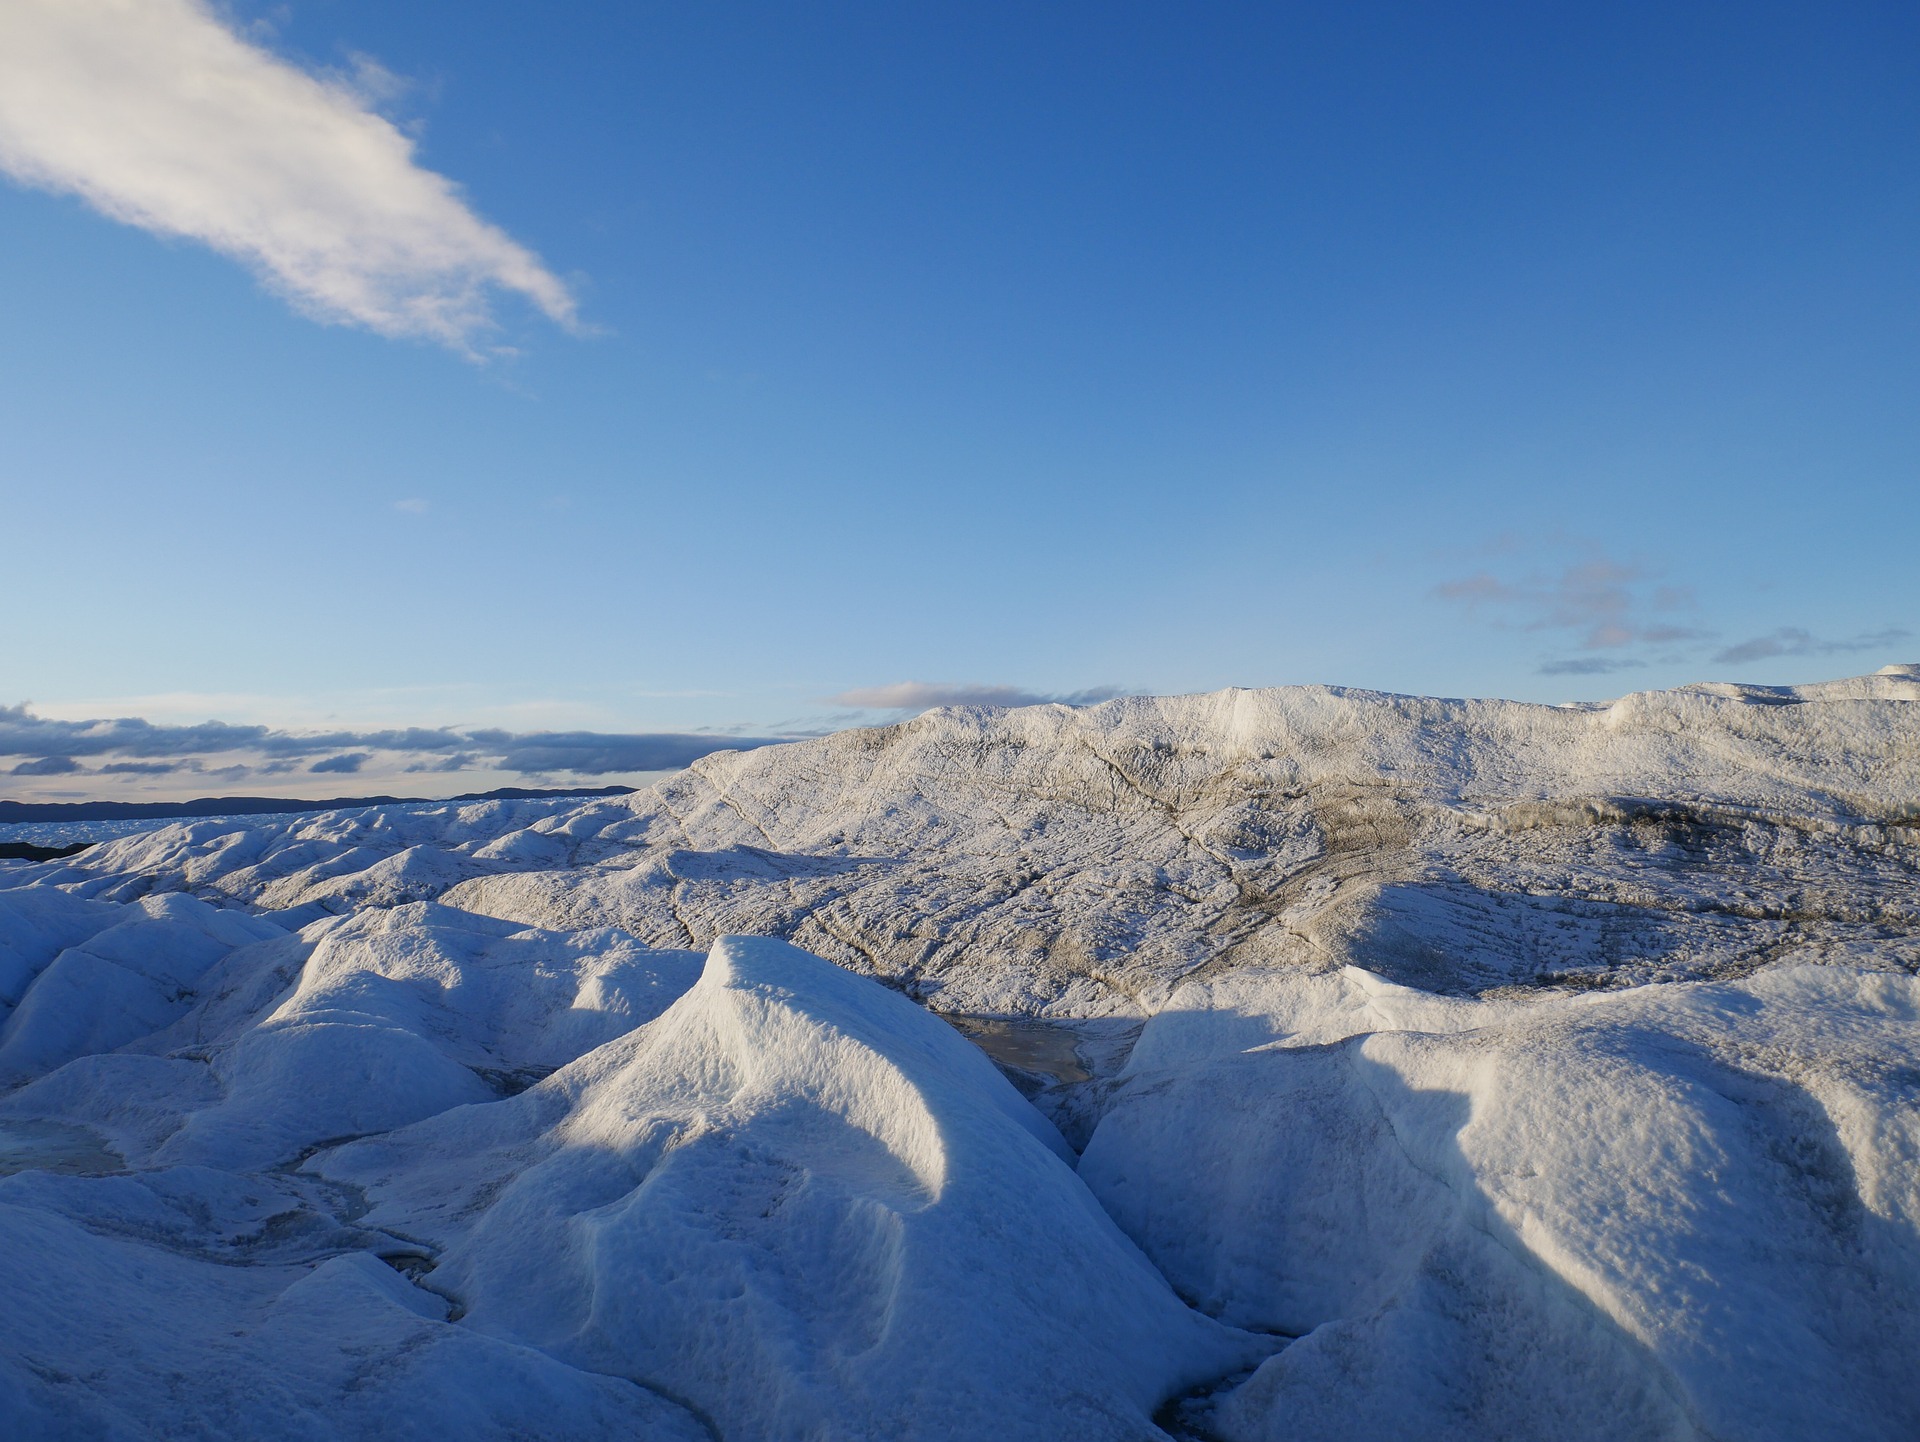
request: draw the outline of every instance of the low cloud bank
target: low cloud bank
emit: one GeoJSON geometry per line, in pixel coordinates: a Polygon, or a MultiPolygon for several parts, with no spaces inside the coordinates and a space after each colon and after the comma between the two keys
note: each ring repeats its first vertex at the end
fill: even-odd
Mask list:
{"type": "Polygon", "coordinates": [[[521,776],[593,776],[678,769],[718,750],[755,748],[790,738],[688,733],[509,732],[496,729],[420,728],[304,733],[213,721],[182,725],[157,724],[141,718],[66,720],[38,716],[26,704],[0,707],[0,771],[18,777],[156,777],[185,773],[232,781],[251,776],[354,774],[395,767],[410,772],[506,772],[521,776]]]}

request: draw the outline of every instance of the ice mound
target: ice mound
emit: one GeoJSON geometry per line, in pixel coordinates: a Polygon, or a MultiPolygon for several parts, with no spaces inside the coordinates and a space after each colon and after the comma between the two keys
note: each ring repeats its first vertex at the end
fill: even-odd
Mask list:
{"type": "Polygon", "coordinates": [[[51,887],[0,892],[0,1057],[0,1083],[24,1080],[80,1056],[110,1051],[153,1032],[192,1009],[199,983],[214,963],[236,948],[286,937],[274,922],[236,911],[216,909],[184,894],[155,895],[127,905],[91,902],[51,887]]]}
{"type": "Polygon", "coordinates": [[[654,1024],[597,1050],[511,1101],[464,1109],[329,1153],[316,1164],[328,1178],[363,1188],[373,1204],[367,1224],[420,1239],[439,1253],[430,1284],[461,1300],[470,1329],[537,1348],[585,1370],[641,1378],[697,1408],[727,1438],[1152,1438],[1151,1412],[1165,1396],[1250,1364],[1272,1347],[1191,1313],[1086,1193],[1056,1132],[959,1033],[887,990],[777,941],[726,938],[715,947],[700,981],[654,1024]]]}
{"type": "Polygon", "coordinates": [[[660,1012],[697,975],[697,956],[638,947],[627,937],[607,932],[556,935],[420,903],[311,927],[313,949],[291,991],[267,1013],[224,1028],[214,1008],[163,1040],[204,1048],[225,1094],[220,1104],[197,1111],[155,1156],[164,1162],[207,1161],[226,1166],[259,1166],[287,1160],[318,1143],[392,1128],[458,1105],[493,1100],[660,1012]]]}
{"type": "MultiPolygon", "coordinates": [[[[81,1056],[0,1102],[0,1114],[76,1118],[99,1128],[144,1161],[251,1170],[289,1162],[318,1144],[400,1126],[453,1106],[495,1100],[659,1014],[696,979],[699,954],[645,948],[616,930],[553,933],[419,903],[314,923],[293,937],[242,913],[219,913],[237,927],[268,927],[277,939],[237,948],[204,967],[191,1008],[153,1018],[119,1049],[81,1056]]],[[[66,988],[57,993],[64,1011],[32,1013],[24,1002],[3,1036],[68,1037],[91,1015],[87,996],[66,988]]],[[[200,906],[176,894],[127,904],[128,911],[200,906]]]]}
{"type": "Polygon", "coordinates": [[[1207,1424],[1224,1439],[1459,1438],[1907,1438],[1920,1434],[1920,1387],[1910,1362],[1920,1338],[1920,981],[1903,974],[1800,965],[1733,982],[1645,988],[1524,1003],[1440,999],[1357,972],[1244,976],[1182,992],[1146,1029],[1122,1086],[1084,1153],[1080,1174],[1177,1287],[1212,1315],[1301,1337],[1214,1405],[1207,1424]]]}
{"type": "Polygon", "coordinates": [[[53,1068],[0,1099],[0,1325],[0,1436],[27,1438],[156,1436],[293,1438],[455,1436],[514,1438],[620,1435],[696,1439],[710,1435],[691,1413],[629,1380],[581,1372],[543,1354],[454,1326],[447,1305],[397,1271],[413,1253],[406,1240],[358,1224],[364,1205],[353,1193],[299,1174],[296,1162],[326,1140],[414,1120],[442,1108],[492,1100],[656,1016],[698,976],[698,956],[647,949],[614,932],[554,935],[422,904],[315,923],[301,934],[173,892],[115,904],[46,888],[0,893],[1,936],[35,976],[6,1025],[7,1057],[53,1068]],[[186,995],[154,1008],[154,987],[186,979],[186,995]]]}
{"type": "Polygon", "coordinates": [[[342,1253],[315,1265],[237,1267],[200,1259],[152,1242],[103,1235],[9,1196],[18,1177],[0,1181],[0,1285],[9,1301],[0,1319],[0,1435],[23,1442],[145,1438],[390,1439],[445,1436],[502,1442],[589,1437],[637,1437],[670,1442],[710,1442],[710,1433],[687,1411],[628,1380],[580,1372],[543,1355],[446,1323],[444,1305],[367,1252],[342,1253]]]}

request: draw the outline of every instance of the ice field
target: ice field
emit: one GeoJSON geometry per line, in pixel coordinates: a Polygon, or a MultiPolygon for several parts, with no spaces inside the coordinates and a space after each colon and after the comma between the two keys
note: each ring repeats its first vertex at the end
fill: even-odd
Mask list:
{"type": "Polygon", "coordinates": [[[530,800],[179,823],[0,872],[0,1430],[20,1438],[220,1437],[1302,1439],[1912,1439],[1920,1426],[1920,666],[1799,689],[1706,684],[1571,708],[1297,688],[1061,706],[937,710],[903,724],[707,758],[652,790],[589,802],[530,800]]]}

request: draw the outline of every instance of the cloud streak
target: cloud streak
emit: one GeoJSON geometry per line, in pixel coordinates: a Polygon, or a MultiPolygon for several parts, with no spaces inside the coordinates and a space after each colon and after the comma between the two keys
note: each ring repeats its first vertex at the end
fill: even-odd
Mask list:
{"type": "Polygon", "coordinates": [[[1538,674],[1553,676],[1580,676],[1601,675],[1642,667],[1644,663],[1637,660],[1605,657],[1577,657],[1550,661],[1537,667],[1538,674]]]}
{"type": "Polygon", "coordinates": [[[518,294],[562,327],[576,326],[575,299],[532,252],[474,213],[451,181],[415,163],[412,140],[371,108],[372,95],[345,78],[310,75],[232,32],[205,0],[8,0],[0,6],[0,168],[24,184],[79,197],[103,215],[163,236],[191,239],[238,260],[302,312],[321,321],[361,325],[384,336],[432,340],[471,356],[494,325],[491,300],[499,292],[518,294]]]}
{"type": "Polygon", "coordinates": [[[1058,702],[1073,705],[1093,704],[1123,694],[1118,687],[1098,687],[1067,694],[1038,693],[1006,685],[971,683],[938,683],[907,681],[886,685],[848,690],[826,699],[831,704],[861,709],[888,710],[922,710],[943,706],[976,706],[1011,707],[1058,702]]]}
{"type": "Polygon", "coordinates": [[[21,762],[12,767],[9,774],[30,777],[61,776],[79,773],[82,767],[70,757],[62,756],[48,756],[21,762]]]}
{"type": "Polygon", "coordinates": [[[307,768],[309,772],[315,774],[350,774],[359,772],[372,755],[367,752],[351,752],[334,755],[315,761],[307,768]]]}
{"type": "Polygon", "coordinates": [[[1721,651],[1713,657],[1714,663],[1736,665],[1773,657],[1831,655],[1851,653],[1887,646],[1912,636],[1906,628],[1892,627],[1842,640],[1822,639],[1799,627],[1782,627],[1770,633],[1744,641],[1721,651]]]}

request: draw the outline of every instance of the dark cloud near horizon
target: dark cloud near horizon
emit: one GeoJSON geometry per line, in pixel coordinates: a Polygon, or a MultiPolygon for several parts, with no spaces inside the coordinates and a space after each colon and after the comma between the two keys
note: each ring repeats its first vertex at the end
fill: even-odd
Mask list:
{"type": "Polygon", "coordinates": [[[84,769],[69,756],[46,756],[19,763],[12,767],[9,774],[20,776],[49,776],[70,775],[80,772],[84,769]]]}
{"type": "Polygon", "coordinates": [[[934,683],[907,681],[880,686],[852,689],[827,698],[827,703],[861,709],[890,710],[921,710],[942,706],[977,706],[1010,707],[1051,703],[1086,705],[1108,700],[1124,693],[1120,687],[1103,686],[1065,694],[1031,692],[1014,686],[974,683],[934,683]]]}
{"type": "Polygon", "coordinates": [[[34,716],[24,702],[16,706],[0,706],[0,755],[64,755],[70,757],[109,755],[158,758],[262,747],[272,733],[264,726],[234,726],[215,721],[184,726],[157,725],[140,718],[70,721],[34,716]]]}
{"type": "Polygon", "coordinates": [[[1887,646],[1910,637],[1912,633],[1906,628],[1892,627],[1842,640],[1822,639],[1800,627],[1782,627],[1768,634],[1753,638],[1722,650],[1712,658],[1715,663],[1736,665],[1774,657],[1846,654],[1887,646]]]}
{"type": "Polygon", "coordinates": [[[451,752],[473,744],[513,740],[509,733],[494,731],[463,733],[447,728],[409,728],[359,732],[348,731],[308,734],[276,730],[262,725],[237,725],[216,721],[179,725],[161,724],[129,717],[74,721],[37,716],[24,704],[0,707],[0,755],[126,756],[144,759],[193,756],[226,751],[257,750],[270,756],[296,758],[357,748],[375,750],[451,752]]]}
{"type": "Polygon", "coordinates": [[[419,758],[409,771],[501,770],[522,774],[572,773],[582,775],[678,769],[716,750],[755,748],[793,738],[689,733],[510,732],[498,729],[409,728],[305,734],[257,725],[236,725],[215,721],[180,725],[158,724],[139,718],[64,720],[37,716],[26,703],[0,707],[0,758],[24,757],[8,774],[27,776],[90,774],[154,775],[203,770],[201,758],[212,754],[254,753],[263,763],[251,768],[227,767],[215,774],[230,775],[250,769],[267,776],[303,769],[311,773],[354,774],[381,752],[419,758]],[[89,769],[80,759],[118,758],[89,769]]]}
{"type": "Polygon", "coordinates": [[[472,769],[479,764],[479,757],[473,752],[460,752],[433,762],[417,762],[404,768],[408,774],[427,773],[447,773],[472,769]]]}

